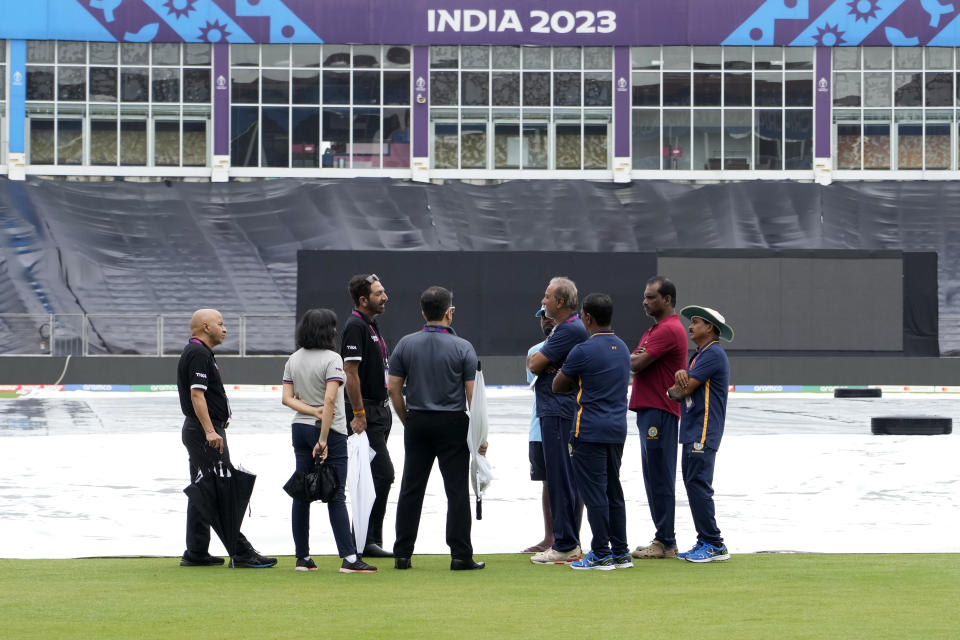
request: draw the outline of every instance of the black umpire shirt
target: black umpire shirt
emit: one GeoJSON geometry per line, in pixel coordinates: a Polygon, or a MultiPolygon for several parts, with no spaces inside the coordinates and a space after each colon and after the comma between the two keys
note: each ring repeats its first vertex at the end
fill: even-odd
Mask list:
{"type": "MultiPolygon", "coordinates": [[[[362,398],[366,401],[374,403],[382,403],[387,399],[386,380],[389,353],[386,342],[380,332],[375,320],[371,322],[357,310],[353,310],[345,323],[341,337],[341,353],[344,363],[355,361],[359,363],[358,370],[362,398]]],[[[349,405],[349,396],[345,401],[349,405]]]]}
{"type": "Polygon", "coordinates": [[[181,354],[177,372],[177,382],[181,408],[184,415],[191,418],[198,419],[191,400],[191,389],[196,388],[203,389],[209,415],[212,421],[218,425],[227,421],[230,416],[229,403],[223,386],[219,368],[212,351],[205,343],[196,338],[191,338],[181,354]]]}

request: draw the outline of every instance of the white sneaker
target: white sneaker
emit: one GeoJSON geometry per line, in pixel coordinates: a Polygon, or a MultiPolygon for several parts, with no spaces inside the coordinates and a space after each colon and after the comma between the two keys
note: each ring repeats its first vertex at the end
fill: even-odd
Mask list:
{"type": "Polygon", "coordinates": [[[531,562],[535,564],[547,565],[556,564],[568,564],[581,559],[582,553],[580,546],[567,551],[560,551],[550,548],[545,551],[534,554],[531,558],[531,562]]]}

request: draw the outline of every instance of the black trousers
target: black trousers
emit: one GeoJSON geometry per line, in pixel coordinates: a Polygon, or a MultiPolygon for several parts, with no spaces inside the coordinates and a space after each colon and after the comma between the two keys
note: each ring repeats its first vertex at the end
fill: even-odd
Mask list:
{"type": "Polygon", "coordinates": [[[469,451],[466,440],[469,418],[465,412],[432,412],[408,411],[404,433],[405,461],[397,510],[395,556],[409,558],[413,553],[418,531],[425,492],[434,460],[438,461],[447,499],[446,540],[454,559],[472,560],[473,552],[470,536],[472,525],[469,498],[469,451]]]}
{"type": "MultiPolygon", "coordinates": [[[[199,473],[210,474],[219,461],[230,464],[226,433],[222,423],[213,422],[215,431],[224,439],[224,449],[222,455],[208,445],[203,427],[196,418],[186,417],[182,427],[182,441],[189,454],[190,482],[196,482],[199,473]]],[[[201,515],[198,509],[188,500],[186,530],[186,550],[191,555],[205,555],[208,551],[210,539],[210,524],[201,515]]],[[[237,550],[226,550],[231,555],[243,555],[252,550],[252,546],[241,532],[238,537],[237,550]]]]}
{"type": "MultiPolygon", "coordinates": [[[[392,425],[392,414],[389,407],[379,403],[368,403],[364,401],[367,425],[366,431],[370,446],[376,454],[371,463],[371,471],[376,497],[370,514],[366,544],[383,545],[383,522],[387,506],[389,491],[395,479],[395,470],[388,450],[387,443],[392,425]]],[[[346,408],[348,426],[352,417],[352,408],[347,404],[346,408]]],[[[357,549],[361,555],[364,549],[357,549]]]]}

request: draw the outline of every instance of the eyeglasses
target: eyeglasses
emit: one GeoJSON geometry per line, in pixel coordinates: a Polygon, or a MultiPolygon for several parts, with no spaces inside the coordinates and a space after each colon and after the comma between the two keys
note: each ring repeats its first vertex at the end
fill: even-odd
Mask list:
{"type": "Polygon", "coordinates": [[[371,284],[380,280],[376,274],[371,274],[365,278],[366,282],[371,284]]]}

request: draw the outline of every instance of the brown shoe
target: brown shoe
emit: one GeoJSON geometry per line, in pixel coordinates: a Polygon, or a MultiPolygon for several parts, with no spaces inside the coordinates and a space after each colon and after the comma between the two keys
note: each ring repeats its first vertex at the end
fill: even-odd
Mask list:
{"type": "Polygon", "coordinates": [[[669,558],[676,559],[678,551],[677,546],[667,547],[658,540],[653,540],[648,546],[638,546],[635,550],[630,553],[632,557],[638,559],[660,559],[669,558]]]}

